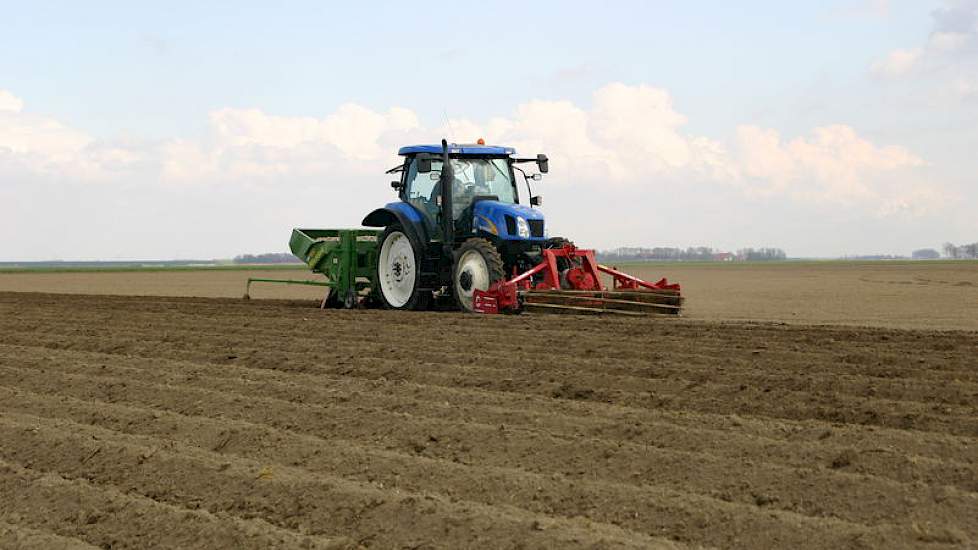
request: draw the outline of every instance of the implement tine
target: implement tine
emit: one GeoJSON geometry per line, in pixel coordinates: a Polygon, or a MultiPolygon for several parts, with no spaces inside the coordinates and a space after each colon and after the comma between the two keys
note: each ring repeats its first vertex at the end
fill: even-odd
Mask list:
{"type": "Polygon", "coordinates": [[[560,312],[581,313],[623,313],[637,315],[676,315],[680,314],[682,298],[678,295],[658,294],[643,291],[627,292],[595,291],[528,291],[523,293],[524,306],[542,306],[535,309],[546,311],[568,310],[560,312]]]}
{"type": "Polygon", "coordinates": [[[588,315],[597,315],[608,314],[632,316],[645,316],[646,314],[640,312],[632,311],[586,307],[545,303],[524,303],[524,310],[531,313],[536,312],[542,313],[565,314],[588,315]]]}

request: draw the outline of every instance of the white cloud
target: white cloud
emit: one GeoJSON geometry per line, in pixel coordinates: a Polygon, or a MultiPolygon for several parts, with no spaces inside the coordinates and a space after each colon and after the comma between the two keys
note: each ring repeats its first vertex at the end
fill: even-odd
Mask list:
{"type": "Polygon", "coordinates": [[[614,83],[599,89],[594,95],[594,107],[591,113],[590,128],[596,141],[614,150],[633,164],[641,159],[660,171],[685,167],[691,163],[691,143],[679,131],[688,120],[673,109],[671,98],[667,91],[647,86],[630,87],[620,83],[614,83]]]}
{"type": "MultiPolygon", "coordinates": [[[[826,201],[843,204],[865,203],[880,205],[888,204],[893,190],[898,187],[913,187],[922,193],[924,189],[914,182],[912,169],[923,166],[925,162],[902,147],[890,146],[880,147],[857,135],[853,128],[845,125],[833,125],[814,129],[810,138],[798,138],[783,143],[777,131],[748,126],[738,128],[738,145],[748,191],[763,194],[787,194],[798,199],[826,201]]],[[[876,211],[897,213],[897,209],[880,207],[876,211]]],[[[931,194],[939,194],[936,188],[927,187],[926,191],[931,194]]]]}
{"type": "Polygon", "coordinates": [[[350,159],[365,160],[376,158],[382,154],[377,142],[385,132],[410,130],[419,126],[418,119],[410,110],[395,107],[382,114],[355,104],[343,104],[333,113],[322,119],[307,117],[284,117],[269,115],[255,109],[223,109],[210,114],[211,127],[220,144],[228,147],[256,146],[276,148],[292,148],[310,145],[329,145],[337,148],[350,159]]]}
{"type": "Polygon", "coordinates": [[[884,59],[874,64],[872,68],[874,74],[881,76],[892,77],[899,77],[910,73],[913,68],[917,66],[923,55],[923,50],[919,48],[913,49],[899,49],[891,51],[884,59]]]}
{"type": "Polygon", "coordinates": [[[873,63],[870,68],[871,72],[878,77],[897,79],[916,77],[940,90],[954,92],[955,86],[948,83],[963,77],[978,78],[978,0],[945,0],[944,6],[932,12],[933,26],[928,38],[918,47],[897,49],[890,52],[883,58],[873,63]]]}
{"type": "Polygon", "coordinates": [[[939,31],[932,34],[928,42],[928,47],[937,52],[954,52],[960,50],[967,45],[972,36],[968,33],[963,32],[939,31]]]}
{"type": "Polygon", "coordinates": [[[687,171],[714,174],[728,171],[722,145],[706,138],[686,135],[681,131],[687,118],[674,109],[671,97],[665,90],[644,85],[630,86],[620,83],[611,83],[594,92],[591,109],[587,110],[568,101],[530,101],[519,106],[511,118],[496,118],[483,125],[470,121],[452,121],[450,129],[467,136],[484,136],[491,141],[510,144],[524,151],[547,151],[555,165],[583,180],[628,184],[658,175],[687,171]]]}
{"type": "Polygon", "coordinates": [[[5,150],[9,153],[26,156],[35,156],[41,161],[58,163],[70,159],[92,141],[87,135],[64,126],[56,120],[23,113],[23,101],[8,91],[0,89],[0,151],[5,150]]]}
{"type": "Polygon", "coordinates": [[[0,89],[0,112],[8,111],[9,112],[20,112],[23,108],[23,101],[8,91],[0,89]]]}
{"type": "Polygon", "coordinates": [[[343,104],[333,113],[323,118],[274,116],[257,109],[220,109],[209,114],[210,135],[203,144],[177,139],[162,146],[163,178],[168,181],[192,182],[252,178],[266,179],[295,174],[322,174],[334,169],[339,162],[352,167],[358,162],[365,162],[372,166],[371,161],[389,158],[389,148],[385,145],[419,127],[418,117],[408,109],[395,107],[382,114],[356,104],[343,104]]]}
{"type": "Polygon", "coordinates": [[[27,235],[24,239],[0,239],[0,258],[100,257],[208,257],[281,248],[290,225],[356,226],[368,210],[392,198],[381,172],[396,163],[395,151],[401,144],[435,142],[451,130],[456,141],[469,142],[477,138],[514,146],[523,154],[546,153],[552,158],[550,176],[536,190],[548,195],[547,215],[555,234],[565,234],[586,245],[604,247],[649,243],[787,246],[794,253],[831,254],[865,224],[875,224],[877,237],[865,236],[867,246],[891,232],[929,231],[937,240],[946,238],[930,216],[911,223],[907,219],[941,212],[941,219],[965,216],[962,203],[936,182],[928,162],[902,147],[878,144],[846,125],[822,126],[798,136],[783,136],[778,130],[745,124],[721,136],[697,136],[668,92],[651,86],[614,83],[598,89],[586,105],[564,100],[531,100],[516,106],[509,114],[482,120],[455,119],[444,127],[426,126],[412,110],[401,108],[378,110],[348,103],[323,116],[280,116],[257,109],[217,109],[209,115],[202,138],[175,137],[159,142],[108,142],[24,108],[0,110],[0,230],[27,235]],[[825,220],[827,216],[850,219],[848,228],[825,220]]]}
{"type": "Polygon", "coordinates": [[[67,127],[52,119],[30,115],[25,115],[12,111],[0,112],[0,148],[20,155],[38,155],[42,160],[59,162],[68,160],[83,150],[93,140],[85,134],[67,127]]]}
{"type": "Polygon", "coordinates": [[[148,160],[151,155],[132,144],[117,144],[101,142],[81,131],[70,127],[54,119],[23,111],[24,102],[8,91],[0,91],[0,173],[29,173],[64,181],[106,181],[131,176],[134,167],[148,160]]]}
{"type": "Polygon", "coordinates": [[[921,186],[914,188],[908,189],[897,192],[883,200],[875,213],[877,217],[883,218],[895,216],[904,217],[918,217],[934,213],[943,208],[950,199],[947,193],[943,193],[933,186],[921,186]]]}
{"type": "MultiPolygon", "coordinates": [[[[454,121],[451,126],[472,136],[483,135],[496,142],[512,144],[525,151],[547,151],[556,170],[572,176],[575,181],[655,188],[656,182],[679,181],[729,185],[751,196],[784,196],[798,200],[861,206],[872,212],[908,213],[908,209],[882,208],[896,190],[919,187],[915,170],[925,165],[924,160],[901,147],[875,145],[844,124],[814,128],[810,136],[784,141],[776,130],[747,125],[738,128],[732,145],[683,131],[687,118],[675,110],[668,92],[648,86],[629,86],[615,82],[596,91],[590,111],[566,101],[534,101],[521,105],[510,119],[495,119],[483,127],[470,121],[454,121]]],[[[940,193],[938,187],[928,187],[935,195],[940,193]]]]}
{"type": "Polygon", "coordinates": [[[146,153],[130,145],[120,145],[101,142],[81,131],[69,127],[54,119],[12,109],[0,110],[0,173],[22,172],[31,173],[64,181],[105,181],[127,176],[133,166],[145,160],[146,153]]]}
{"type": "Polygon", "coordinates": [[[525,153],[547,152],[551,157],[555,181],[566,181],[582,187],[604,188],[607,184],[656,192],[678,183],[700,186],[708,194],[719,185],[752,196],[779,197],[852,206],[883,215],[917,213],[920,209],[903,207],[940,195],[939,187],[914,184],[925,161],[899,146],[877,146],[844,124],[815,128],[809,136],[784,140],[776,130],[747,125],[737,128],[729,143],[687,132],[687,117],[678,112],[668,91],[650,86],[613,83],[596,90],[588,109],[565,100],[533,100],[519,105],[509,117],[494,117],[483,123],[464,119],[452,120],[443,128],[426,129],[412,110],[396,107],[380,112],[355,104],[344,104],[325,117],[276,116],[257,109],[219,109],[209,114],[209,132],[203,140],[175,138],[156,145],[103,143],[48,118],[13,110],[0,112],[0,169],[10,171],[10,166],[67,180],[110,181],[138,177],[139,181],[193,185],[278,185],[313,178],[324,186],[350,186],[349,179],[375,179],[381,169],[391,166],[395,148],[406,143],[433,142],[450,130],[458,141],[469,142],[483,136],[491,142],[510,144],[525,153]]]}

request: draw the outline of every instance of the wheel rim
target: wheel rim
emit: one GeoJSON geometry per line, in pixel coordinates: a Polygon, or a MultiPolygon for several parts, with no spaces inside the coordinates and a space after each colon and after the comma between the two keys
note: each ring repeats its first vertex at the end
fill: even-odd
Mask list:
{"type": "Polygon", "coordinates": [[[388,234],[382,245],[378,260],[378,268],[381,290],[387,303],[393,307],[402,307],[406,305],[414,292],[416,275],[415,264],[415,257],[412,245],[404,233],[395,231],[388,234]]]}
{"type": "Polygon", "coordinates": [[[486,261],[482,254],[475,250],[468,250],[460,257],[456,271],[455,288],[459,296],[460,303],[467,309],[473,309],[473,295],[475,289],[484,290],[488,289],[490,283],[489,269],[486,261]]]}

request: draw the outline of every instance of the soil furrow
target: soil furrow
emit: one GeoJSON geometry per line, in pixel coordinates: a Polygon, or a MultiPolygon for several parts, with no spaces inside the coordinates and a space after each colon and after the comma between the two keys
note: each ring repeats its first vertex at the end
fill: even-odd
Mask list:
{"type": "MultiPolygon", "coordinates": [[[[76,538],[94,546],[117,548],[145,548],[150,547],[195,548],[233,547],[238,548],[295,548],[299,547],[328,549],[353,548],[351,541],[313,536],[278,529],[257,518],[248,520],[216,515],[180,504],[164,503],[153,497],[135,495],[130,491],[100,483],[94,474],[65,476],[53,471],[38,468],[39,461],[48,458],[35,450],[18,453],[17,449],[46,441],[38,436],[37,425],[18,423],[4,414],[0,419],[0,428],[5,434],[4,444],[0,449],[0,494],[4,495],[0,517],[31,529],[51,532],[62,537],[76,538]],[[16,454],[26,455],[22,461],[12,457],[16,454]]],[[[84,459],[98,443],[86,442],[70,455],[83,468],[84,459]]]]}
{"type": "Polygon", "coordinates": [[[0,495],[0,547],[86,544],[98,547],[256,547],[347,546],[391,548],[592,548],[676,546],[734,548],[968,548],[978,541],[978,332],[754,322],[561,316],[484,316],[436,313],[320,310],[311,301],[91,296],[0,292],[0,495]]]}
{"type": "MultiPolygon", "coordinates": [[[[605,320],[596,325],[592,319],[588,341],[563,341],[557,351],[570,355],[590,355],[593,362],[602,362],[604,369],[616,366],[623,368],[631,361],[654,357],[661,352],[674,354],[695,369],[698,357],[709,369],[711,359],[733,352],[765,363],[765,368],[774,370],[790,368],[795,372],[804,372],[807,359],[824,356],[844,338],[846,349],[831,356],[838,360],[822,366],[854,376],[862,368],[869,369],[872,376],[890,378],[905,370],[913,378],[918,379],[957,364],[960,368],[951,373],[975,380],[976,372],[970,366],[970,358],[978,348],[971,333],[931,332],[935,344],[922,343],[916,332],[875,329],[869,331],[870,341],[864,341],[859,332],[847,331],[841,335],[838,327],[793,327],[733,324],[710,324],[698,322],[653,321],[648,325],[652,330],[623,337],[619,328],[623,321],[605,320]],[[765,359],[779,352],[788,361],[772,361],[765,359]],[[940,352],[940,360],[920,366],[935,353],[940,352]],[[596,355],[595,343],[609,344],[596,355]],[[744,344],[744,340],[763,341],[761,345],[744,344]],[[656,344],[652,350],[645,344],[651,340],[656,344]]],[[[230,340],[248,341],[258,334],[280,339],[295,334],[295,320],[281,320],[276,316],[258,323],[246,315],[231,315],[227,308],[254,312],[230,301],[224,301],[223,307],[211,306],[206,301],[182,312],[135,310],[124,319],[107,315],[105,321],[124,321],[127,327],[180,333],[186,329],[186,320],[207,317],[216,331],[230,340]]],[[[325,326],[338,343],[348,342],[356,349],[370,343],[398,342],[403,331],[414,332],[418,326],[403,323],[403,315],[389,312],[311,312],[307,306],[280,305],[277,312],[299,319],[309,331],[325,326]],[[361,329],[373,323],[377,315],[387,316],[383,322],[399,329],[373,335],[361,329]]],[[[546,335],[562,333],[565,328],[562,324],[522,318],[499,324],[457,316],[430,314],[443,319],[451,317],[449,324],[459,337],[494,342],[514,332],[513,325],[538,337],[520,339],[515,347],[529,358],[550,355],[556,350],[546,335]]],[[[75,326],[69,317],[76,312],[61,304],[66,312],[43,319],[65,326],[75,326]]],[[[632,330],[643,320],[630,320],[632,330]]]]}
{"type": "MultiPolygon", "coordinates": [[[[978,418],[974,414],[973,407],[892,400],[827,392],[800,391],[774,385],[758,386],[653,378],[625,377],[588,373],[566,368],[559,376],[552,372],[547,377],[523,365],[493,372],[477,365],[477,357],[469,357],[465,364],[449,363],[437,365],[380,357],[374,358],[351,355],[350,360],[330,366],[318,366],[315,355],[307,362],[295,362],[294,354],[290,359],[279,355],[279,360],[302,372],[319,372],[332,375],[353,375],[368,378],[403,379],[440,385],[523,392],[557,396],[564,392],[571,398],[649,408],[678,408],[718,414],[746,414],[794,420],[816,420],[926,431],[978,437],[978,418]],[[349,366],[355,358],[356,370],[349,366]]],[[[187,352],[185,345],[174,342],[153,344],[153,354],[175,359],[194,361],[213,361],[243,353],[226,346],[204,353],[187,352]]],[[[126,343],[102,344],[82,350],[141,355],[150,354],[143,341],[130,340],[126,343]]],[[[261,354],[256,357],[243,356],[240,361],[246,365],[253,361],[265,362],[272,358],[261,354]]]]}
{"type": "Polygon", "coordinates": [[[246,422],[191,416],[102,402],[85,402],[70,398],[48,399],[35,395],[6,395],[13,408],[20,412],[52,418],[68,419],[130,434],[151,436],[204,448],[219,449],[222,455],[238,455],[265,463],[287,465],[378,484],[391,489],[434,492],[450,498],[463,498],[489,504],[521,505],[534,512],[569,517],[579,516],[652,534],[666,530],[677,533],[676,538],[689,543],[728,546],[737,542],[727,537],[727,532],[700,528],[710,516],[722,516],[737,532],[748,531],[781,533],[778,525],[790,525],[793,536],[786,540],[783,534],[765,543],[786,545],[794,548],[820,547],[831,539],[842,545],[857,535],[864,539],[880,537],[892,529],[875,530],[837,520],[815,519],[758,506],[724,502],[682,493],[616,483],[591,482],[489,466],[471,467],[451,461],[365,446],[353,441],[328,440],[246,422]]]}
{"type": "MultiPolygon", "coordinates": [[[[418,400],[439,391],[461,394],[462,401],[495,403],[503,399],[513,400],[517,409],[526,408],[531,401],[541,402],[549,410],[562,409],[571,411],[576,416],[595,416],[606,411],[626,411],[640,416],[651,415],[688,428],[711,426],[728,433],[733,426],[737,431],[768,439],[786,439],[792,441],[811,439],[824,441],[830,438],[840,444],[858,448],[865,440],[870,439],[886,448],[906,449],[912,453],[938,458],[944,457],[972,464],[976,461],[975,441],[924,432],[888,429],[872,426],[850,425],[843,430],[835,429],[834,423],[807,419],[796,421],[779,418],[774,421],[763,417],[754,418],[748,415],[726,415],[719,413],[702,413],[681,409],[635,407],[616,403],[598,403],[583,398],[588,394],[575,394],[572,388],[563,388],[556,394],[529,394],[512,379],[503,379],[499,389],[469,388],[421,382],[401,376],[385,377],[370,373],[363,377],[362,366],[351,363],[328,375],[304,366],[294,366],[289,360],[233,358],[223,355],[218,362],[193,362],[182,359],[168,359],[156,354],[148,357],[140,356],[134,366],[143,366],[147,369],[185,363],[190,369],[199,368],[235,373],[242,369],[280,372],[289,377],[309,375],[308,380],[320,380],[329,387],[344,383],[393,386],[390,392],[396,395],[410,390],[418,400]]],[[[109,360],[130,361],[134,355],[117,350],[112,352],[67,350],[43,348],[46,353],[95,354],[100,365],[109,360]]],[[[31,354],[14,352],[12,359],[31,354]]]]}
{"type": "MultiPolygon", "coordinates": [[[[978,381],[962,380],[957,374],[930,379],[926,365],[917,365],[917,376],[912,379],[862,375],[857,373],[810,372],[782,372],[782,364],[806,364],[798,358],[765,350],[764,359],[735,357],[719,352],[713,355],[672,353],[667,360],[658,352],[624,364],[594,357],[583,363],[582,372],[596,372],[605,377],[617,377],[625,388],[634,378],[655,379],[662,383],[672,383],[675,388],[707,383],[743,386],[765,390],[776,388],[818,395],[833,394],[915,403],[923,407],[956,406],[972,413],[978,400],[978,381]]],[[[357,348],[356,353],[345,353],[344,346],[332,346],[327,349],[293,349],[290,353],[290,361],[311,366],[323,363],[341,364],[354,357],[359,361],[390,361],[390,353],[380,354],[369,351],[379,346],[374,340],[368,348],[357,348]]],[[[478,363],[470,364],[471,354],[417,352],[412,354],[412,362],[450,370],[462,363],[471,368],[511,370],[513,365],[504,359],[492,356],[480,357],[478,363]]],[[[223,332],[207,337],[198,332],[192,336],[199,347],[205,339],[212,341],[216,356],[232,354],[245,360],[262,357],[263,346],[248,335],[229,345],[229,335],[223,332]]],[[[64,348],[70,340],[72,349],[79,349],[77,339],[61,332],[40,335],[36,330],[25,331],[7,330],[2,341],[11,345],[45,345],[53,349],[64,348]]],[[[81,335],[98,343],[88,348],[94,351],[108,347],[138,352],[152,340],[159,340],[158,327],[136,335],[130,327],[124,336],[107,340],[103,333],[81,335]]],[[[573,355],[540,353],[531,356],[553,356],[551,360],[530,359],[523,368],[542,376],[550,376],[551,363],[573,355]]],[[[840,363],[849,368],[856,360],[850,354],[840,359],[834,356],[809,358],[823,366],[840,363]]],[[[189,335],[166,333],[163,341],[182,340],[189,335]]],[[[888,367],[880,367],[881,374],[888,367]]]]}
{"type": "MultiPolygon", "coordinates": [[[[897,338],[884,335],[885,350],[850,343],[844,351],[831,351],[838,344],[834,338],[826,338],[825,345],[814,346],[809,342],[799,344],[786,338],[784,331],[772,333],[770,339],[759,345],[744,346],[742,332],[733,327],[721,331],[723,338],[697,338],[696,325],[681,326],[683,338],[664,338],[654,333],[642,338],[634,336],[625,339],[596,329],[586,343],[569,342],[556,348],[543,337],[521,339],[512,347],[537,368],[546,368],[549,362],[539,360],[557,355],[568,357],[586,356],[589,360],[578,365],[581,369],[627,374],[636,368],[643,371],[648,368],[672,369],[677,372],[714,375],[719,367],[730,368],[762,366],[766,372],[788,376],[801,374],[830,382],[829,374],[844,374],[850,378],[867,378],[866,383],[880,383],[879,391],[886,390],[886,383],[908,380],[937,382],[955,379],[973,384],[978,383],[978,373],[971,367],[970,359],[978,349],[969,337],[960,337],[931,349],[923,348],[917,339],[902,342],[897,338]],[[821,372],[812,373],[808,363],[821,362],[821,372]],[[962,367],[954,371],[945,371],[953,363],[962,367]]],[[[331,355],[337,345],[359,350],[402,344],[417,327],[366,337],[359,324],[347,323],[327,316],[315,319],[302,318],[302,326],[310,330],[325,329],[334,337],[328,342],[309,341],[310,350],[331,355]]],[[[223,344],[248,345],[264,339],[279,340],[294,335],[295,323],[284,323],[279,331],[252,323],[224,325],[220,317],[213,317],[211,335],[218,335],[223,344]]],[[[143,324],[126,318],[127,337],[141,339],[165,333],[172,337],[206,339],[207,335],[187,328],[186,320],[149,317],[143,324]]],[[[474,325],[470,331],[463,329],[455,333],[458,338],[480,341],[488,345],[501,341],[492,333],[474,325]]],[[[451,350],[416,350],[414,356],[422,361],[440,363],[454,361],[451,350]]],[[[54,326],[81,335],[86,327],[59,316],[50,320],[54,326]]],[[[41,326],[19,323],[39,333],[41,326]]],[[[486,357],[487,362],[500,362],[500,358],[486,357]]],[[[103,330],[89,335],[105,336],[103,330]]]]}
{"type": "Polygon", "coordinates": [[[97,550],[97,547],[76,538],[62,536],[48,531],[43,531],[9,523],[5,521],[0,521],[0,548],[11,550],[43,549],[48,550],[97,550]]]}
{"type": "Polygon", "coordinates": [[[0,453],[4,460],[31,464],[30,468],[67,477],[87,479],[97,484],[118,487],[133,487],[159,501],[193,505],[212,512],[247,517],[258,515],[282,528],[313,535],[339,533],[350,537],[363,546],[385,548],[395,544],[391,534],[413,533],[414,544],[453,548],[491,544],[514,547],[517,542],[536,547],[546,540],[571,548],[603,544],[610,548],[677,548],[676,544],[612,526],[579,519],[571,520],[531,514],[508,506],[485,506],[462,500],[450,501],[434,494],[384,490],[377,485],[351,481],[286,466],[271,467],[266,464],[175,443],[127,435],[95,427],[25,415],[0,416],[0,434],[7,440],[0,453]],[[38,455],[37,442],[57,452],[38,455]],[[26,438],[22,435],[30,426],[45,428],[26,438]],[[475,526],[476,536],[464,526],[475,526]]]}
{"type": "Polygon", "coordinates": [[[960,493],[948,487],[910,485],[831,469],[791,468],[742,460],[726,460],[709,455],[586,438],[563,438],[548,433],[476,423],[367,410],[353,403],[339,406],[299,404],[254,394],[246,395],[206,388],[202,380],[193,380],[194,387],[151,384],[113,377],[68,375],[51,372],[36,374],[25,370],[15,374],[7,368],[0,370],[0,383],[22,385],[33,391],[50,391],[52,387],[71,387],[63,393],[82,399],[153,405],[160,400],[179,408],[168,409],[195,415],[216,415],[270,425],[327,438],[363,441],[379,446],[475,465],[516,468],[539,473],[555,472],[574,478],[654,485],[740,503],[764,502],[769,507],[815,517],[847,517],[866,524],[881,524],[897,519],[913,520],[917,514],[931,514],[938,508],[942,517],[978,517],[978,499],[974,493],[960,493]],[[867,509],[857,506],[858,499],[870,497],[885,506],[867,509]],[[270,419],[286,419],[284,423],[272,424],[270,419]],[[732,469],[738,472],[738,478],[728,476],[732,469]],[[389,428],[399,424],[403,426],[395,431],[389,428]]]}
{"type": "MultiPolygon", "coordinates": [[[[300,373],[284,373],[235,365],[198,364],[154,359],[133,360],[108,354],[89,353],[74,355],[53,350],[47,358],[17,358],[18,350],[0,344],[0,365],[5,360],[20,367],[49,368],[76,374],[96,373],[160,384],[193,383],[199,379],[208,380],[208,386],[246,394],[260,386],[261,395],[298,403],[342,404],[354,401],[358,407],[379,411],[389,410],[431,418],[450,416],[456,419],[540,430],[565,437],[584,437],[744,459],[760,463],[768,462],[794,467],[826,467],[902,481],[953,485],[968,491],[978,491],[978,465],[949,459],[951,449],[945,448],[936,459],[879,447],[878,441],[870,445],[835,445],[824,442],[832,433],[813,443],[795,440],[788,442],[730,431],[728,425],[717,429],[696,428],[693,424],[674,424],[654,413],[622,410],[618,407],[585,408],[576,403],[538,398],[531,400],[506,393],[462,391],[431,386],[409,388],[403,384],[384,381],[369,383],[356,379],[326,378],[300,373]],[[80,361],[75,365],[66,361],[73,356],[80,361]]],[[[973,453],[966,451],[964,459],[974,459],[973,453]]]]}

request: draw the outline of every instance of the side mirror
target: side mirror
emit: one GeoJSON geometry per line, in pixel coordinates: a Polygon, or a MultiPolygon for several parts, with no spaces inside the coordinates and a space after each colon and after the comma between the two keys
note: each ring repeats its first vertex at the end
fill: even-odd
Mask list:
{"type": "Polygon", "coordinates": [[[539,196],[536,196],[530,197],[530,202],[531,206],[541,206],[543,205],[543,201],[542,196],[537,195],[539,196]]]}
{"type": "Polygon", "coordinates": [[[402,186],[401,182],[397,180],[390,182],[391,187],[396,190],[400,190],[402,186]]]}
{"type": "Polygon", "coordinates": [[[427,173],[431,172],[431,168],[432,164],[430,158],[426,156],[420,156],[419,154],[415,161],[417,164],[417,172],[422,173],[427,173]]]}
{"type": "Polygon", "coordinates": [[[537,154],[537,162],[538,168],[541,173],[548,173],[549,169],[548,161],[548,157],[543,154],[537,154]]]}

